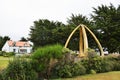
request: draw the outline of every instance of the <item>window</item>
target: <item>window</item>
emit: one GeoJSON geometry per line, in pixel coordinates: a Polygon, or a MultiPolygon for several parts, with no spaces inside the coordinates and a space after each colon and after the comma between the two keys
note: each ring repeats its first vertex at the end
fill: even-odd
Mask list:
{"type": "Polygon", "coordinates": [[[27,53],[27,49],[20,49],[20,53],[27,53]]]}

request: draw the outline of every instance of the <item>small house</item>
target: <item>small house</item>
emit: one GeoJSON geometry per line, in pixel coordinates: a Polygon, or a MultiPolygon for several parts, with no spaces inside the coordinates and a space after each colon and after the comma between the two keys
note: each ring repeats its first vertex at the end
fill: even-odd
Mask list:
{"type": "Polygon", "coordinates": [[[32,51],[32,44],[30,42],[20,41],[15,41],[9,40],[8,42],[7,40],[2,49],[2,51],[8,52],[21,53],[22,54],[27,53],[31,53],[32,51]]]}

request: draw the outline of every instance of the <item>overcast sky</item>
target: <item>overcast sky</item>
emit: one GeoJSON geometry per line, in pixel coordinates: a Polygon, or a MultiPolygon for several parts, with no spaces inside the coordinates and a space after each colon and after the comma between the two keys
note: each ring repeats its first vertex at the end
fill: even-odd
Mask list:
{"type": "Polygon", "coordinates": [[[9,36],[12,40],[20,40],[21,37],[28,37],[29,32],[30,30],[30,26],[32,26],[34,21],[36,20],[43,19],[47,19],[55,21],[60,21],[64,23],[66,23],[68,17],[69,18],[73,12],[74,15],[75,14],[81,14],[87,16],[88,16],[92,13],[93,9],[92,7],[94,7],[96,8],[102,4],[107,5],[109,6],[111,2],[116,8],[119,4],[120,6],[120,0],[0,0],[0,36],[5,36],[5,35],[9,36]]]}

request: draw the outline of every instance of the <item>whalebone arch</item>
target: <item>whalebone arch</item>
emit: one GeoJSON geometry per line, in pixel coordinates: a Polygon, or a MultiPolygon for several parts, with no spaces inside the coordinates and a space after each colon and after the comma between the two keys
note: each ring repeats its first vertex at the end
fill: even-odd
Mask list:
{"type": "Polygon", "coordinates": [[[104,56],[103,50],[101,45],[99,41],[93,32],[86,26],[82,24],[79,25],[72,31],[67,40],[64,47],[67,48],[69,42],[74,33],[79,29],[80,29],[80,33],[79,46],[79,57],[81,57],[85,56],[85,54],[88,48],[88,41],[87,37],[86,30],[91,34],[98,46],[100,50],[100,55],[103,56],[104,56]]]}

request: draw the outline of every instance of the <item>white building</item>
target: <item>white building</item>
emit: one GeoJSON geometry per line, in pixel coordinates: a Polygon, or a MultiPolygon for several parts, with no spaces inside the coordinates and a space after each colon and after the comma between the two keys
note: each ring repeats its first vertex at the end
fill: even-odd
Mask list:
{"type": "Polygon", "coordinates": [[[29,43],[31,42],[20,41],[14,42],[16,41],[9,40],[8,42],[7,40],[2,49],[2,51],[9,52],[22,53],[31,53],[32,51],[32,44],[29,43]]]}

